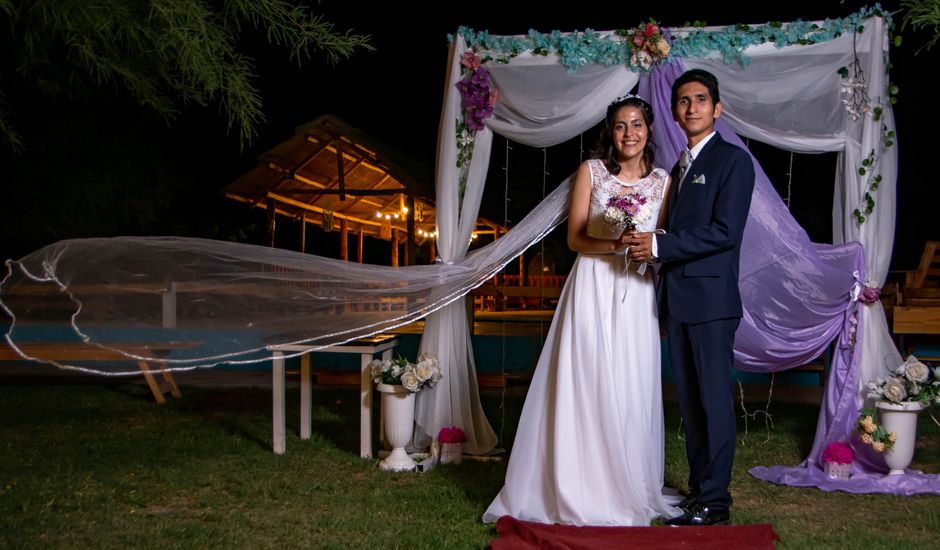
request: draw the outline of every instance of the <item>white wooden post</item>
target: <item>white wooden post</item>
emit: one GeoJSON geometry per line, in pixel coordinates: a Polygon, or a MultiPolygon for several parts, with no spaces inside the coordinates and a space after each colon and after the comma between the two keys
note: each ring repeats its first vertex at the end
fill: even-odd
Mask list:
{"type": "Polygon", "coordinates": [[[273,354],[272,383],[272,394],[273,408],[272,412],[273,424],[273,452],[276,454],[284,454],[286,451],[286,439],[285,402],[285,364],[282,352],[276,350],[273,354]]]}
{"type": "Polygon", "coordinates": [[[300,439],[305,440],[310,439],[311,435],[312,411],[312,407],[311,368],[310,364],[311,360],[310,353],[301,355],[301,378],[300,382],[301,386],[300,423],[300,439]]]}
{"type": "Polygon", "coordinates": [[[167,290],[163,292],[162,299],[162,328],[175,328],[177,325],[177,282],[171,282],[167,290]]]}

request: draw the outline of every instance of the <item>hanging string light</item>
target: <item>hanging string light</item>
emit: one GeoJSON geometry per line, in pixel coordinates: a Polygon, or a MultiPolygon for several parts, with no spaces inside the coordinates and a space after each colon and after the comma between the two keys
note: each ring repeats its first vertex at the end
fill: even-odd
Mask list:
{"type": "MultiPolygon", "coordinates": [[[[506,417],[506,409],[507,383],[506,378],[507,344],[506,317],[504,313],[501,320],[501,359],[500,363],[502,379],[502,386],[500,398],[500,420],[499,439],[503,440],[506,417]]],[[[509,164],[511,147],[509,138],[505,139],[504,164],[503,168],[504,174],[504,208],[503,227],[508,227],[509,221],[508,205],[510,200],[509,195],[509,164]]],[[[499,294],[493,300],[499,300],[499,294]]],[[[500,281],[505,285],[505,280],[500,281]]],[[[505,274],[505,266],[502,273],[505,274]]]]}
{"type": "Polygon", "coordinates": [[[794,153],[790,150],[789,162],[789,166],[787,174],[788,178],[787,187],[787,195],[785,201],[789,209],[790,206],[793,168],[794,153]]]}

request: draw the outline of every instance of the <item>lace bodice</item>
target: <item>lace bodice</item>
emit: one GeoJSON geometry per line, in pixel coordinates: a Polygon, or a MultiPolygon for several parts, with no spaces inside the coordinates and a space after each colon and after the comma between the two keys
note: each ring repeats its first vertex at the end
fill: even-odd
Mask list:
{"type": "Polygon", "coordinates": [[[624,230],[613,225],[605,219],[605,213],[609,199],[613,196],[636,193],[646,197],[650,215],[638,224],[637,230],[647,232],[655,230],[663,200],[668,174],[664,169],[657,167],[646,177],[633,184],[623,183],[610,173],[601,159],[592,159],[587,162],[591,172],[592,188],[589,214],[586,231],[589,236],[601,239],[617,239],[624,230]]]}

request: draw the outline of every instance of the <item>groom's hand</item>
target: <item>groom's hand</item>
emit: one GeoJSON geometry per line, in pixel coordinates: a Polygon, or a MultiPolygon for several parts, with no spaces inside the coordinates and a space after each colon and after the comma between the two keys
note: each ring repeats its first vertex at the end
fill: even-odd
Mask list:
{"type": "Polygon", "coordinates": [[[621,242],[629,248],[628,255],[631,260],[638,261],[650,261],[652,258],[652,233],[647,232],[643,233],[632,232],[630,233],[624,233],[621,237],[621,242]]]}

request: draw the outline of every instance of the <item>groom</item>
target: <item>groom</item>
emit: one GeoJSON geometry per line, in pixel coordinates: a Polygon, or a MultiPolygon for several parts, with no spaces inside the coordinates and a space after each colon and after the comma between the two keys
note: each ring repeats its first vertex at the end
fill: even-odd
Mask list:
{"type": "Polygon", "coordinates": [[[672,114],[687,135],[688,147],[671,173],[666,234],[635,233],[622,237],[633,260],[653,260],[661,263],[658,297],[660,315],[667,327],[670,360],[685,429],[690,493],[679,505],[684,514],[667,521],[667,525],[711,525],[729,522],[732,499],[728,489],[731,479],[736,433],[731,377],[734,335],[743,312],[738,284],[740,247],[756,176],[750,156],[744,150],[723,140],[713,127],[722,112],[717,79],[707,71],[693,68],[679,77],[672,86],[672,114]]]}

